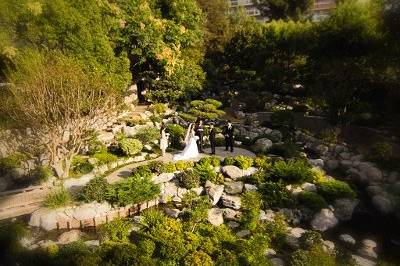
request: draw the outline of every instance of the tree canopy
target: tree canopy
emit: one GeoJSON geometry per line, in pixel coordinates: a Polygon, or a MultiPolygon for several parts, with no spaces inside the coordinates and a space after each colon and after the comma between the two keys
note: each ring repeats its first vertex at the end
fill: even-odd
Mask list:
{"type": "Polygon", "coordinates": [[[306,15],[309,15],[309,12],[314,3],[314,0],[256,0],[254,1],[258,8],[264,16],[268,17],[270,20],[287,19],[299,20],[306,15]]]}

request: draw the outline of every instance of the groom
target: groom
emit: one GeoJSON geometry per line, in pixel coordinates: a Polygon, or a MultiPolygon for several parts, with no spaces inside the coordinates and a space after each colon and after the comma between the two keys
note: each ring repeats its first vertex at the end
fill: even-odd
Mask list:
{"type": "Polygon", "coordinates": [[[231,153],[232,152],[234,151],[233,147],[234,137],[234,128],[231,122],[229,121],[228,120],[227,124],[224,129],[225,142],[226,150],[227,152],[230,148],[231,153]]]}

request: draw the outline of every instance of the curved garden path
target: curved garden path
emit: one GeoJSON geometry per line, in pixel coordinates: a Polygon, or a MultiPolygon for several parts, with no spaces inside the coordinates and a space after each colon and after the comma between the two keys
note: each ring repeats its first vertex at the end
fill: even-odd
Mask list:
{"type": "MultiPolygon", "coordinates": [[[[42,202],[50,191],[51,192],[54,187],[48,186],[36,186],[34,187],[30,187],[13,191],[7,191],[0,193],[0,220],[7,219],[24,215],[29,214],[40,208],[42,202]]],[[[160,161],[167,162],[172,161],[173,156],[171,153],[167,153],[164,157],[160,157],[155,159],[129,164],[118,169],[106,176],[107,183],[114,183],[124,178],[128,177],[131,173],[133,168],[154,161],[160,161]]],[[[243,148],[235,148],[234,152],[225,151],[225,148],[221,147],[216,147],[216,155],[222,159],[229,156],[245,155],[246,156],[255,157],[255,154],[243,148]]],[[[192,161],[197,161],[204,157],[209,156],[210,152],[210,148],[206,148],[202,154],[192,161]]]]}

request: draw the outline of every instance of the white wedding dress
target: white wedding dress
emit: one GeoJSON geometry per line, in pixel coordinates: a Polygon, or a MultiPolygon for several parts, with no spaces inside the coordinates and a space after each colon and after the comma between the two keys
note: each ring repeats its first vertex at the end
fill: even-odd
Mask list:
{"type": "Polygon", "coordinates": [[[193,130],[193,124],[191,124],[188,129],[185,140],[186,145],[183,151],[173,156],[173,160],[176,161],[183,160],[187,160],[195,158],[199,156],[199,153],[197,143],[198,137],[194,135],[193,130]]]}

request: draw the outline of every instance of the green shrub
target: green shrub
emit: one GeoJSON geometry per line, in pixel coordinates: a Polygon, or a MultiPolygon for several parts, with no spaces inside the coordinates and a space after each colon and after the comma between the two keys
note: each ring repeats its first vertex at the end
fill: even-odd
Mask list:
{"type": "Polygon", "coordinates": [[[138,264],[143,261],[139,261],[140,259],[136,245],[128,242],[115,242],[107,241],[101,245],[97,252],[101,256],[101,260],[103,263],[98,265],[106,264],[104,265],[150,265],[148,264],[138,264]]]}
{"type": "Polygon", "coordinates": [[[182,186],[187,189],[195,188],[200,186],[200,177],[197,171],[191,170],[185,170],[179,175],[182,186]]]}
{"type": "Polygon", "coordinates": [[[286,221],[286,217],[281,213],[277,213],[274,218],[274,221],[269,221],[262,224],[262,231],[267,235],[268,235],[274,248],[280,250],[286,243],[286,237],[288,229],[288,225],[286,221]]]}
{"type": "MultiPolygon", "coordinates": [[[[81,241],[77,241],[64,245],[60,246],[58,253],[54,255],[55,261],[48,265],[77,265],[75,264],[81,265],[94,266],[99,265],[100,261],[100,257],[81,241]]],[[[46,265],[45,263],[41,265],[46,265]]]]}
{"type": "Polygon", "coordinates": [[[127,178],[109,187],[107,194],[108,201],[114,205],[123,206],[127,206],[125,205],[140,203],[144,201],[153,199],[160,194],[160,187],[152,182],[150,176],[145,176],[141,177],[136,175],[127,178]]]}
{"type": "Polygon", "coordinates": [[[98,140],[97,136],[92,136],[89,141],[88,146],[88,150],[87,154],[89,155],[93,155],[99,153],[107,153],[107,146],[100,141],[98,140]]]}
{"type": "Polygon", "coordinates": [[[52,169],[48,166],[37,166],[30,174],[32,179],[35,183],[40,184],[48,181],[49,179],[53,174],[53,173],[52,169]]]}
{"type": "Polygon", "coordinates": [[[214,167],[211,160],[202,160],[195,164],[195,165],[193,169],[194,171],[200,178],[201,183],[203,184],[208,180],[214,182],[217,180],[218,172],[217,174],[214,170],[214,167]]]}
{"type": "Polygon", "coordinates": [[[194,192],[192,191],[185,194],[182,200],[182,204],[186,209],[183,216],[183,219],[191,225],[207,220],[208,212],[209,208],[213,207],[212,206],[208,197],[209,196],[199,196],[194,192]]]}
{"type": "Polygon", "coordinates": [[[332,254],[326,251],[324,251],[321,245],[319,245],[314,247],[310,250],[302,250],[300,249],[291,254],[290,259],[290,265],[293,266],[313,266],[318,265],[331,266],[335,266],[336,264],[335,256],[332,254]]]}
{"type": "Polygon", "coordinates": [[[292,207],[296,205],[296,203],[295,199],[291,193],[286,188],[286,186],[282,181],[274,182],[269,181],[269,182],[264,183],[261,185],[259,190],[263,197],[264,202],[267,207],[292,207]]]}
{"type": "Polygon", "coordinates": [[[182,161],[177,161],[175,164],[175,166],[178,172],[179,171],[183,171],[189,168],[192,168],[194,165],[195,164],[191,161],[184,161],[180,160],[182,161]]]}
{"type": "Polygon", "coordinates": [[[152,161],[147,165],[148,167],[151,171],[151,172],[156,173],[162,173],[162,172],[164,169],[164,162],[160,161],[152,161]]]}
{"type": "Polygon", "coordinates": [[[172,162],[167,162],[169,163],[165,163],[163,166],[162,172],[171,173],[175,172],[176,171],[176,167],[174,163],[172,162]]]}
{"type": "Polygon", "coordinates": [[[227,166],[228,165],[234,165],[235,163],[235,158],[233,157],[225,157],[223,163],[223,165],[227,166]]]}
{"type": "Polygon", "coordinates": [[[280,156],[284,158],[295,158],[299,157],[300,153],[299,147],[296,144],[289,142],[281,144],[276,144],[271,147],[269,151],[271,153],[280,156]]]}
{"type": "Polygon", "coordinates": [[[221,110],[217,109],[222,106],[222,103],[216,100],[210,99],[206,99],[205,101],[199,100],[195,100],[190,103],[190,108],[188,112],[186,113],[182,113],[180,114],[181,118],[187,121],[193,122],[196,121],[197,117],[204,117],[202,118],[213,120],[218,118],[225,114],[225,112],[221,110]]]}
{"type": "Polygon", "coordinates": [[[306,249],[304,250],[309,250],[316,246],[319,246],[323,244],[323,240],[322,236],[319,232],[313,231],[307,231],[300,237],[300,241],[299,241],[301,248],[306,249]]]}
{"type": "Polygon", "coordinates": [[[140,215],[144,218],[141,220],[141,224],[146,227],[149,228],[151,228],[157,225],[158,224],[163,223],[166,217],[165,216],[163,211],[159,209],[151,208],[149,209],[147,209],[140,215]]]}
{"type": "Polygon", "coordinates": [[[192,122],[195,122],[197,120],[197,116],[191,114],[185,113],[181,113],[179,114],[180,118],[181,118],[186,121],[194,123],[192,122]]]}
{"type": "Polygon", "coordinates": [[[142,177],[146,176],[150,177],[152,176],[152,172],[149,166],[147,165],[141,165],[132,170],[132,176],[142,177]]]}
{"type": "Polygon", "coordinates": [[[73,157],[71,164],[71,171],[73,175],[78,175],[87,174],[91,172],[94,168],[94,166],[93,165],[89,163],[88,158],[83,157],[83,156],[78,155],[73,157]]]}
{"type": "Polygon", "coordinates": [[[27,158],[28,157],[24,154],[20,153],[15,153],[6,157],[0,158],[0,172],[1,174],[5,174],[9,171],[13,169],[21,167],[23,160],[24,162],[27,158]]]}
{"type": "Polygon", "coordinates": [[[275,162],[273,166],[270,171],[270,175],[273,180],[283,180],[289,183],[297,183],[312,182],[314,178],[314,173],[309,165],[305,161],[301,160],[291,160],[287,162],[281,161],[275,162]]]}
{"type": "Polygon", "coordinates": [[[337,136],[334,129],[324,129],[316,134],[316,137],[320,139],[325,143],[328,144],[333,143],[337,143],[337,136]]]}
{"type": "Polygon", "coordinates": [[[256,167],[265,169],[269,169],[272,165],[269,161],[268,157],[266,156],[257,156],[253,161],[253,166],[256,167]]]}
{"type": "Polygon", "coordinates": [[[253,174],[249,176],[245,176],[241,178],[245,183],[251,183],[249,184],[259,185],[267,181],[268,177],[268,175],[265,170],[259,170],[253,174]]]}
{"type": "Polygon", "coordinates": [[[394,150],[392,144],[388,142],[378,142],[374,144],[373,144],[368,153],[367,156],[368,159],[375,162],[379,165],[383,167],[389,168],[393,168],[397,167],[397,166],[394,154],[394,150]]]}
{"type": "Polygon", "coordinates": [[[298,199],[299,203],[313,210],[317,211],[326,207],[328,205],[327,204],[323,197],[318,194],[314,192],[310,192],[304,191],[298,195],[298,199]]]}
{"type": "Polygon", "coordinates": [[[180,149],[182,146],[182,142],[185,136],[185,129],[181,126],[177,124],[168,124],[167,127],[166,131],[170,134],[169,138],[171,146],[172,147],[178,149],[180,149]]]}
{"type": "Polygon", "coordinates": [[[241,222],[242,222],[242,226],[247,229],[252,230],[256,229],[258,224],[260,214],[261,204],[262,203],[260,194],[255,191],[251,191],[253,192],[247,192],[242,195],[241,201],[241,205],[243,210],[243,214],[241,222]]]}
{"type": "Polygon", "coordinates": [[[249,157],[241,155],[234,157],[235,163],[235,165],[241,169],[246,169],[250,168],[253,164],[253,159],[249,157]]]}
{"type": "Polygon", "coordinates": [[[80,194],[80,199],[86,202],[90,202],[94,201],[101,202],[105,201],[107,198],[106,193],[108,189],[109,185],[107,182],[107,180],[103,177],[98,176],[89,181],[86,185],[82,190],[80,194]]]}
{"type": "Polygon", "coordinates": [[[269,246],[270,240],[268,236],[263,234],[256,234],[251,236],[248,240],[238,242],[240,248],[239,253],[239,265],[259,265],[272,266],[270,259],[266,256],[264,252],[269,246]]]}
{"type": "Polygon", "coordinates": [[[327,180],[319,183],[318,184],[318,193],[324,197],[327,201],[332,202],[336,199],[343,198],[355,198],[356,194],[354,190],[350,187],[348,183],[342,181],[336,180],[327,180]]]}
{"type": "Polygon", "coordinates": [[[201,158],[198,162],[198,164],[208,164],[214,166],[212,167],[216,167],[220,166],[220,159],[218,157],[214,156],[209,156],[211,157],[205,157],[201,158]]]}
{"type": "Polygon", "coordinates": [[[139,153],[143,148],[142,142],[141,141],[137,139],[128,138],[124,138],[119,141],[119,146],[125,155],[129,156],[133,156],[139,153]]]}
{"type": "Polygon", "coordinates": [[[97,164],[100,165],[108,164],[114,162],[115,162],[119,159],[118,158],[116,155],[106,152],[102,152],[104,153],[97,153],[93,155],[93,159],[94,158],[98,160],[97,164]]]}
{"type": "Polygon", "coordinates": [[[151,108],[152,112],[156,115],[161,115],[165,114],[166,110],[167,110],[167,106],[165,104],[161,103],[156,103],[151,106],[151,108]]]}
{"type": "Polygon", "coordinates": [[[197,251],[195,252],[190,254],[185,257],[184,261],[184,265],[187,266],[210,266],[214,265],[212,258],[206,253],[202,251],[197,251]]]}
{"type": "Polygon", "coordinates": [[[144,127],[139,129],[137,133],[135,134],[135,138],[142,142],[142,143],[147,144],[152,143],[159,140],[160,136],[159,130],[155,127],[148,126],[150,127],[144,127]]]}
{"type": "Polygon", "coordinates": [[[106,241],[121,242],[127,242],[130,234],[131,225],[129,221],[124,219],[118,218],[115,219],[107,223],[100,225],[99,231],[101,236],[102,240],[106,241]]]}
{"type": "Polygon", "coordinates": [[[62,188],[62,189],[53,192],[47,195],[43,202],[43,206],[47,208],[54,209],[67,206],[68,204],[72,202],[72,199],[70,193],[66,190],[62,188]]]}

